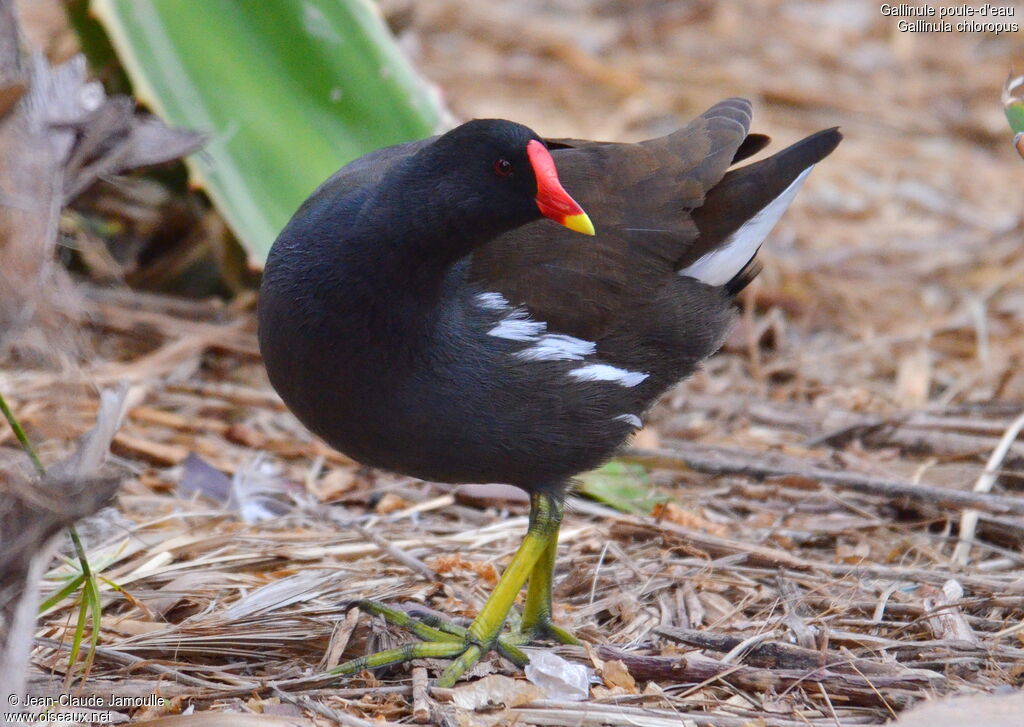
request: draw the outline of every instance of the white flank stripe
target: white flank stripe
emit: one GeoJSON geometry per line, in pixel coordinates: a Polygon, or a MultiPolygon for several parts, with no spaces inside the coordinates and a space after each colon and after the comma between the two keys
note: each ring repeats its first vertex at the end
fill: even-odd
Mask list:
{"type": "Polygon", "coordinates": [[[579,360],[596,352],[596,343],[562,334],[549,334],[540,337],[535,345],[520,351],[515,354],[519,359],[530,361],[579,360]]]}
{"type": "Polygon", "coordinates": [[[571,370],[568,374],[579,381],[605,381],[614,382],[626,387],[632,387],[636,386],[648,378],[649,374],[630,371],[606,364],[590,364],[571,370]]]}
{"type": "Polygon", "coordinates": [[[546,330],[546,323],[530,320],[522,317],[508,316],[488,331],[488,335],[515,341],[534,341],[546,330]]]}
{"type": "Polygon", "coordinates": [[[723,245],[703,256],[687,267],[680,270],[679,274],[695,278],[709,285],[716,286],[724,285],[736,275],[753,256],[789,206],[814,164],[803,171],[781,194],[769,203],[733,233],[723,245]]]}
{"type": "Polygon", "coordinates": [[[491,292],[485,292],[475,296],[479,306],[485,309],[492,310],[503,310],[510,307],[509,301],[504,296],[499,293],[491,292]]]}
{"type": "Polygon", "coordinates": [[[638,416],[631,414],[622,414],[614,417],[615,420],[625,422],[638,429],[643,427],[643,422],[638,416]]]}

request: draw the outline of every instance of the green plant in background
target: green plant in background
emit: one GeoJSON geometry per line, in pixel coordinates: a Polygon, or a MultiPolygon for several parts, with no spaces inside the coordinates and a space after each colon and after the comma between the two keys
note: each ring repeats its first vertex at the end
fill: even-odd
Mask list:
{"type": "Polygon", "coordinates": [[[1024,158],[1024,76],[1019,76],[1015,78],[1011,76],[1007,80],[1003,90],[1002,99],[1004,110],[1010,125],[1015,134],[1014,139],[1014,144],[1019,154],[1024,158]]]}
{"type": "Polygon", "coordinates": [[[91,10],[104,27],[134,87],[135,96],[170,123],[207,132],[212,138],[205,150],[189,159],[194,181],[205,189],[247,251],[252,264],[261,265],[276,235],[306,196],[339,166],[374,149],[435,133],[444,115],[436,90],[417,75],[390,33],[376,5],[367,0],[92,0],[91,10]]]}

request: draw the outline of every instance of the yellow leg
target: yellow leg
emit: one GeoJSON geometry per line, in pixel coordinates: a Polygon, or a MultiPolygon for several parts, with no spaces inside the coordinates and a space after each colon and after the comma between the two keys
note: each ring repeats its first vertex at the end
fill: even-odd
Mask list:
{"type": "MultiPolygon", "coordinates": [[[[349,674],[362,670],[424,657],[455,658],[436,683],[442,687],[450,687],[489,650],[496,648],[519,665],[525,663],[526,657],[518,647],[527,639],[500,636],[501,630],[517,595],[527,581],[536,578],[541,585],[546,577],[546,612],[550,615],[550,578],[561,515],[561,504],[551,497],[543,494],[532,494],[530,520],[524,540],[475,620],[467,629],[450,624],[423,624],[408,616],[371,601],[357,603],[364,610],[378,614],[390,621],[411,630],[425,641],[398,649],[394,649],[348,661],[333,669],[334,673],[349,674]],[[542,559],[548,559],[539,571],[535,568],[542,559]]],[[[543,596],[535,596],[534,600],[543,603],[543,596]]]]}
{"type": "Polygon", "coordinates": [[[550,534],[544,551],[531,571],[523,613],[521,631],[532,639],[536,637],[548,637],[560,643],[577,645],[581,643],[575,636],[554,624],[552,620],[552,591],[553,575],[558,543],[558,525],[550,534]]]}

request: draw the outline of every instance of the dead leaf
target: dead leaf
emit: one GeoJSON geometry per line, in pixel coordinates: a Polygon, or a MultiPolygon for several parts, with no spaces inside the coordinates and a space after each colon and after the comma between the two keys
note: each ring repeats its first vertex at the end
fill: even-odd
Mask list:
{"type": "Polygon", "coordinates": [[[927,403],[932,379],[932,356],[928,348],[923,345],[918,350],[906,356],[900,361],[895,386],[895,398],[903,407],[908,409],[917,408],[927,403]]]}
{"type": "Polygon", "coordinates": [[[627,666],[620,660],[612,660],[605,662],[600,674],[606,686],[610,688],[622,688],[626,693],[633,694],[638,693],[637,685],[627,666]]]}
{"type": "Polygon", "coordinates": [[[321,502],[327,502],[337,499],[357,486],[359,481],[357,477],[355,468],[338,467],[330,470],[325,475],[310,483],[309,488],[317,499],[321,502]]]}
{"type": "Polygon", "coordinates": [[[457,554],[449,554],[435,557],[427,561],[428,565],[439,574],[447,574],[457,570],[468,570],[493,586],[498,582],[498,571],[492,563],[470,560],[464,558],[457,554]]]}
{"type": "Polygon", "coordinates": [[[171,580],[157,590],[156,595],[143,601],[145,605],[155,616],[162,617],[198,592],[205,586],[218,586],[223,588],[227,579],[227,574],[213,569],[187,572],[171,580]]]}
{"type": "Polygon", "coordinates": [[[21,81],[14,81],[0,86],[0,118],[4,117],[22,97],[27,89],[26,84],[21,81]]]}
{"type": "Polygon", "coordinates": [[[925,621],[937,638],[978,643],[978,637],[974,632],[957,603],[964,597],[964,590],[958,581],[951,579],[946,581],[941,589],[926,585],[921,587],[918,592],[922,597],[922,603],[927,612],[934,613],[925,621]]]}
{"type": "Polygon", "coordinates": [[[223,505],[229,499],[231,487],[231,479],[226,475],[195,453],[191,451],[182,464],[182,471],[178,485],[179,491],[185,494],[199,493],[223,505]]]}
{"type": "Polygon", "coordinates": [[[660,520],[666,520],[688,528],[701,530],[720,537],[727,537],[728,529],[723,525],[711,522],[697,513],[684,509],[674,503],[657,503],[651,510],[651,516],[660,520]]]}
{"type": "Polygon", "coordinates": [[[862,541],[854,545],[846,543],[840,543],[836,548],[836,558],[837,562],[849,564],[856,564],[864,561],[869,558],[871,553],[870,544],[866,541],[862,541]]]}
{"type": "Polygon", "coordinates": [[[385,515],[408,507],[410,503],[398,495],[389,492],[383,495],[377,504],[374,510],[377,515],[385,515]]]}

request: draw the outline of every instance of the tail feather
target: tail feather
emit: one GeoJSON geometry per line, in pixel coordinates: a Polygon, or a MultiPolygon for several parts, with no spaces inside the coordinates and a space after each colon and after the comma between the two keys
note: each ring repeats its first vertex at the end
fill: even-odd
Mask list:
{"type": "Polygon", "coordinates": [[[732,281],[742,276],[762,243],[789,205],[814,165],[834,150],[842,138],[837,129],[827,129],[806,138],[766,159],[729,172],[708,193],[703,205],[692,213],[699,232],[698,241],[679,262],[680,273],[697,278],[709,284],[734,286],[732,281]]]}
{"type": "Polygon", "coordinates": [[[755,133],[750,133],[744,139],[734,154],[732,160],[732,164],[736,164],[759,152],[770,143],[771,137],[763,134],[755,133]]]}
{"type": "Polygon", "coordinates": [[[751,283],[761,271],[764,267],[756,260],[757,250],[754,255],[750,257],[747,263],[723,286],[726,293],[731,297],[735,297],[751,283]]]}

